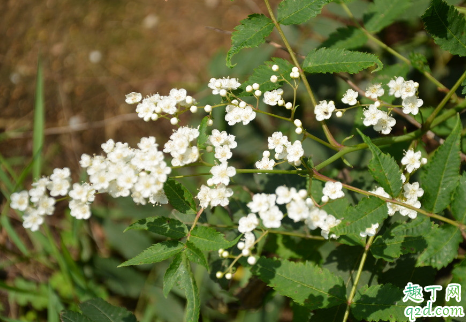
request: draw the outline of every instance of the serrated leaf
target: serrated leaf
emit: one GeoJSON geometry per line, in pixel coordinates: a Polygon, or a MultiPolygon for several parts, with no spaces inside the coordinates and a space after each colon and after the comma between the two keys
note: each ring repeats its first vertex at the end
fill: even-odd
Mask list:
{"type": "Polygon", "coordinates": [[[466,33],[464,32],[466,29],[466,21],[464,15],[460,14],[458,10],[453,6],[448,5],[445,1],[439,0],[433,0],[431,4],[422,17],[427,32],[433,37],[435,42],[443,49],[455,55],[462,56],[466,56],[466,33]]]}
{"type": "Polygon", "coordinates": [[[466,173],[465,171],[461,177],[460,177],[458,186],[457,187],[453,199],[451,206],[451,211],[453,216],[457,221],[461,223],[466,224],[466,173]]]}
{"type": "Polygon", "coordinates": [[[406,11],[412,4],[410,0],[374,0],[373,4],[364,15],[364,25],[365,29],[372,33],[376,33],[380,31],[394,22],[401,14],[406,12],[406,11]]]}
{"type": "Polygon", "coordinates": [[[186,247],[187,245],[186,251],[185,251],[187,256],[190,261],[194,262],[203,266],[208,270],[209,270],[209,268],[207,260],[203,252],[198,248],[191,242],[187,240],[186,247]]]}
{"type": "Polygon", "coordinates": [[[196,213],[196,204],[194,200],[192,195],[187,188],[185,188],[182,184],[171,179],[170,179],[165,182],[164,187],[164,191],[170,203],[175,209],[184,214],[189,213],[196,213]]]}
{"type": "Polygon", "coordinates": [[[430,67],[429,67],[427,59],[423,54],[414,52],[411,52],[409,56],[412,66],[422,72],[426,72],[430,73],[431,71],[430,67]]]}
{"type": "Polygon", "coordinates": [[[163,284],[163,293],[165,297],[166,298],[173,287],[179,278],[180,267],[182,266],[182,259],[183,253],[178,253],[173,259],[172,263],[169,266],[166,271],[164,275],[163,284]]]}
{"type": "Polygon", "coordinates": [[[141,253],[133,258],[125,262],[118,266],[118,267],[134,265],[150,264],[160,262],[169,258],[179,253],[184,249],[185,245],[179,241],[169,240],[154,245],[145,250],[141,253]]]}
{"type": "Polygon", "coordinates": [[[321,257],[317,250],[324,243],[314,240],[304,239],[291,236],[276,234],[270,234],[267,238],[267,242],[264,246],[264,250],[271,253],[275,254],[282,259],[288,259],[292,258],[296,259],[312,261],[317,263],[321,261],[321,257]]]}
{"type": "Polygon", "coordinates": [[[290,297],[293,301],[310,309],[327,308],[338,305],[346,301],[346,289],[342,279],[333,275],[332,273],[309,262],[299,263],[292,262],[285,260],[278,260],[261,257],[251,269],[252,273],[276,290],[279,294],[290,297]]]}
{"type": "MultiPolygon", "coordinates": [[[[347,305],[345,304],[340,304],[338,306],[326,309],[323,309],[315,310],[310,320],[310,322],[323,322],[321,321],[330,322],[338,322],[343,321],[344,316],[347,305]]],[[[304,320],[299,320],[299,322],[303,321],[304,320]]],[[[295,322],[294,319],[293,322],[295,322]]]]}
{"type": "Polygon", "coordinates": [[[352,74],[375,65],[378,67],[373,71],[378,71],[383,68],[383,64],[375,55],[366,53],[350,51],[343,49],[322,48],[311,51],[306,57],[303,63],[303,68],[306,72],[313,73],[331,73],[346,72],[352,74]]]}
{"type": "Polygon", "coordinates": [[[196,247],[203,251],[208,251],[217,250],[222,248],[225,249],[231,247],[237,243],[241,235],[238,236],[235,240],[231,241],[226,240],[222,234],[216,230],[212,228],[203,226],[196,226],[191,232],[189,241],[193,243],[196,247]]]}
{"type": "Polygon", "coordinates": [[[427,247],[420,255],[417,260],[416,266],[431,266],[438,269],[448,265],[457,256],[459,244],[462,240],[462,236],[460,231],[456,226],[448,225],[434,228],[425,238],[427,243],[427,247]]]}
{"type": "Polygon", "coordinates": [[[369,138],[363,134],[358,130],[360,135],[368,146],[372,153],[372,158],[369,163],[368,167],[369,171],[373,177],[390,196],[396,198],[400,192],[402,188],[401,171],[393,157],[389,155],[383,153],[378,147],[373,144],[369,138]]]}
{"type": "Polygon", "coordinates": [[[308,0],[304,1],[298,0],[283,0],[279,5],[277,11],[277,19],[279,23],[285,25],[296,24],[300,24],[305,22],[311,18],[317,16],[321,11],[324,5],[332,1],[330,0],[308,0]]]}
{"type": "Polygon", "coordinates": [[[364,320],[371,321],[377,321],[381,320],[386,321],[408,321],[408,318],[403,314],[407,306],[411,306],[414,304],[410,302],[403,302],[404,295],[402,290],[390,284],[386,284],[384,285],[377,285],[369,287],[366,285],[358,289],[351,305],[351,313],[360,321],[364,320]]]}
{"type": "Polygon", "coordinates": [[[331,200],[322,207],[322,209],[326,211],[328,214],[332,215],[338,219],[342,218],[345,214],[347,209],[349,206],[349,202],[347,198],[339,198],[335,200],[331,200]]]}
{"type": "Polygon", "coordinates": [[[339,28],[334,32],[329,35],[328,39],[323,42],[318,48],[330,48],[347,49],[349,50],[358,48],[362,46],[366,43],[368,39],[366,34],[360,29],[352,26],[350,26],[343,28],[339,28]]]}
{"type": "Polygon", "coordinates": [[[199,126],[199,135],[197,141],[197,145],[199,149],[205,149],[206,147],[206,142],[208,137],[207,130],[208,127],[207,124],[210,118],[208,117],[210,116],[205,116],[202,120],[199,126]]]}
{"type": "Polygon", "coordinates": [[[459,177],[459,169],[461,161],[460,154],[461,123],[458,116],[456,124],[452,132],[441,146],[435,152],[433,156],[428,163],[421,179],[422,187],[424,190],[424,195],[421,202],[424,209],[434,213],[438,213],[447,207],[450,203],[452,194],[457,184],[459,177]]]}
{"type": "Polygon", "coordinates": [[[179,286],[186,291],[185,292],[187,302],[185,318],[185,322],[198,322],[199,318],[200,310],[200,304],[199,291],[193,274],[191,268],[189,261],[184,253],[182,259],[182,265],[181,269],[179,273],[179,286]]]}
{"type": "Polygon", "coordinates": [[[454,268],[452,271],[452,279],[449,283],[456,283],[461,285],[461,294],[460,292],[461,299],[459,303],[456,299],[457,298],[450,298],[446,303],[447,305],[454,306],[461,306],[464,308],[466,305],[466,260],[462,260],[461,262],[454,266],[454,268]]]}
{"type": "Polygon", "coordinates": [[[381,223],[388,215],[388,210],[385,201],[375,197],[370,196],[370,197],[362,199],[356,207],[349,207],[346,212],[343,221],[338,225],[331,229],[331,232],[337,235],[352,234],[350,233],[359,235],[359,233],[364,231],[376,223],[381,223]]]}
{"type": "Polygon", "coordinates": [[[421,236],[427,235],[430,231],[432,227],[432,224],[429,217],[425,216],[417,216],[415,219],[408,223],[404,223],[395,227],[391,231],[392,236],[408,236],[412,237],[421,236]]]}
{"type": "Polygon", "coordinates": [[[311,311],[307,308],[298,304],[295,301],[294,303],[292,300],[290,304],[293,312],[293,322],[309,321],[311,316],[311,311]]]}
{"type": "Polygon", "coordinates": [[[265,38],[271,33],[274,27],[273,21],[269,18],[262,14],[252,14],[246,19],[242,20],[240,25],[236,26],[231,38],[232,42],[231,47],[226,56],[226,65],[231,68],[235,66],[231,62],[232,57],[242,49],[256,47],[265,42],[265,38]]]}
{"type": "Polygon", "coordinates": [[[95,298],[82,303],[79,306],[83,314],[67,310],[61,312],[60,318],[62,322],[137,322],[135,316],[130,312],[124,308],[120,307],[114,306],[99,298],[95,298]]]}
{"type": "Polygon", "coordinates": [[[91,320],[85,316],[77,312],[72,311],[68,310],[64,310],[66,311],[62,311],[60,315],[60,320],[63,322],[92,322],[92,320],[91,320]]]}
{"type": "Polygon", "coordinates": [[[139,230],[146,230],[165,236],[176,239],[180,239],[186,236],[188,232],[186,225],[180,221],[176,219],[164,217],[149,217],[137,221],[129,226],[125,231],[136,229],[139,230]]]}
{"type": "Polygon", "coordinates": [[[392,236],[391,231],[387,230],[382,236],[377,236],[375,240],[370,249],[372,254],[375,258],[380,258],[390,262],[398,258],[403,254],[410,253],[414,253],[425,249],[427,245],[425,240],[422,236],[412,237],[408,237],[400,235],[392,236]]]}
{"type": "Polygon", "coordinates": [[[242,84],[240,88],[242,91],[239,96],[249,96],[254,94],[245,91],[246,87],[255,83],[259,84],[262,92],[270,91],[281,87],[284,81],[278,81],[274,83],[270,81],[271,75],[282,76],[278,78],[285,78],[288,82],[292,82],[290,75],[291,69],[295,66],[288,61],[281,58],[273,57],[271,61],[267,61],[262,65],[254,69],[252,74],[247,81],[242,84]],[[275,72],[272,69],[273,64],[279,66],[279,70],[275,72]]]}

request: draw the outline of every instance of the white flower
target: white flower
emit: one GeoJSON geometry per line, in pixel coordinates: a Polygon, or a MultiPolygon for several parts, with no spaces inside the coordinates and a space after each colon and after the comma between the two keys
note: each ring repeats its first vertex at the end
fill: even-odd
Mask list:
{"type": "Polygon", "coordinates": [[[221,205],[220,206],[224,207],[228,205],[229,204],[229,200],[228,198],[232,196],[233,192],[230,188],[226,188],[223,184],[221,184],[216,187],[218,188],[212,189],[210,190],[210,194],[211,202],[210,200],[211,207],[217,206],[221,205]]]}
{"type": "Polygon", "coordinates": [[[316,115],[316,119],[319,121],[323,121],[324,119],[328,119],[331,117],[332,113],[335,109],[335,106],[333,101],[329,101],[328,103],[324,100],[325,101],[320,101],[318,105],[315,106],[314,112],[316,115]]]}
{"type": "Polygon", "coordinates": [[[405,156],[402,158],[401,163],[406,166],[406,171],[411,174],[414,170],[418,169],[421,165],[420,159],[421,159],[421,151],[415,152],[411,149],[405,152],[405,156]]]}
{"type": "Polygon", "coordinates": [[[71,200],[69,204],[70,210],[70,215],[76,218],[77,219],[86,219],[90,218],[91,215],[90,206],[86,203],[74,200],[71,200]]]}
{"type": "Polygon", "coordinates": [[[267,210],[275,205],[276,195],[272,194],[266,194],[262,193],[260,194],[255,194],[252,199],[253,200],[246,205],[252,210],[250,211],[255,213],[268,211],[267,210]]]}
{"type": "MultiPolygon", "coordinates": [[[[399,211],[402,216],[407,216],[412,219],[415,219],[417,216],[417,211],[415,210],[409,209],[405,207],[401,206],[399,206],[399,211]]],[[[405,201],[405,203],[412,206],[416,208],[420,208],[421,207],[421,203],[416,199],[409,199],[405,201]]]]}
{"type": "Polygon", "coordinates": [[[331,199],[337,199],[345,196],[342,190],[343,185],[339,182],[333,182],[327,181],[322,191],[324,196],[328,196],[331,199]]]}
{"type": "Polygon", "coordinates": [[[279,153],[283,152],[284,148],[289,142],[287,136],[284,136],[282,132],[274,132],[271,137],[268,138],[268,148],[271,149],[275,149],[275,153],[279,153]]]}
{"type": "Polygon", "coordinates": [[[370,192],[380,196],[387,198],[391,198],[389,194],[386,192],[385,191],[383,187],[379,187],[374,190],[370,192]]]}
{"type": "Polygon", "coordinates": [[[157,109],[158,107],[161,111],[162,112],[172,115],[176,113],[177,111],[176,103],[177,103],[176,99],[170,96],[166,96],[166,97],[161,98],[159,102],[157,104],[157,109]]]}
{"type": "Polygon", "coordinates": [[[252,248],[254,245],[255,241],[255,237],[254,233],[250,232],[246,232],[244,235],[245,240],[244,242],[245,244],[244,249],[248,250],[252,248]]]}
{"type": "Polygon", "coordinates": [[[283,213],[279,210],[278,206],[272,206],[270,209],[265,212],[261,212],[260,214],[263,224],[266,228],[279,228],[281,225],[281,221],[283,218],[283,213]]]}
{"type": "Polygon", "coordinates": [[[126,95],[126,97],[125,102],[128,104],[133,104],[137,103],[142,100],[142,95],[140,93],[132,92],[126,95]]]}
{"type": "Polygon", "coordinates": [[[70,178],[71,173],[69,168],[66,167],[62,169],[58,168],[57,168],[53,170],[53,174],[50,176],[50,180],[54,181],[55,180],[66,180],[70,178]]]}
{"type": "Polygon", "coordinates": [[[112,152],[115,146],[115,144],[114,140],[110,139],[105,143],[101,144],[101,148],[102,148],[104,152],[108,154],[108,153],[112,152]]]}
{"type": "Polygon", "coordinates": [[[238,82],[237,78],[231,78],[233,79],[228,78],[224,78],[220,79],[211,78],[209,82],[208,87],[212,89],[212,94],[215,95],[220,94],[221,89],[228,90],[234,90],[238,88],[241,84],[238,82]]]}
{"type": "Polygon", "coordinates": [[[381,86],[381,84],[373,84],[366,89],[365,96],[374,99],[376,99],[384,94],[384,90],[381,86]]]}
{"type": "Polygon", "coordinates": [[[286,204],[288,203],[298,194],[295,188],[289,188],[285,186],[281,186],[277,187],[275,192],[277,196],[276,203],[279,204],[286,204]]]}
{"type": "Polygon", "coordinates": [[[67,193],[70,186],[69,180],[65,180],[57,179],[52,181],[47,186],[50,191],[50,195],[53,197],[58,196],[65,196],[67,193]]]}
{"type": "Polygon", "coordinates": [[[297,200],[293,200],[289,203],[286,205],[288,216],[288,217],[296,222],[303,220],[304,220],[309,217],[309,208],[305,201],[301,199],[297,200]]]}
{"type": "Polygon", "coordinates": [[[355,105],[357,102],[358,94],[359,93],[351,89],[348,89],[344,95],[342,99],[342,102],[349,105],[355,105]]]}
{"type": "Polygon", "coordinates": [[[413,184],[406,183],[403,187],[404,191],[404,197],[409,200],[417,200],[418,198],[423,196],[424,192],[425,191],[421,188],[420,187],[418,182],[414,182],[413,184]]]}
{"type": "Polygon", "coordinates": [[[326,219],[328,215],[327,212],[322,209],[317,208],[313,208],[310,212],[308,217],[305,221],[306,225],[310,228],[308,229],[314,230],[317,228],[321,228],[324,226],[326,219]]]}
{"type": "Polygon", "coordinates": [[[157,191],[157,193],[152,194],[149,199],[149,203],[157,205],[158,204],[168,204],[168,199],[164,192],[162,188],[161,189],[157,191]]]}
{"type": "MultiPolygon", "coordinates": [[[[322,223],[321,228],[322,229],[321,234],[325,239],[328,239],[329,238],[328,234],[329,234],[330,229],[338,225],[341,221],[340,219],[336,219],[333,215],[329,215],[324,219],[326,220],[322,223]]],[[[337,236],[333,235],[329,236],[332,238],[337,238],[337,236]]]]}
{"type": "Polygon", "coordinates": [[[365,228],[367,229],[363,232],[360,232],[360,236],[363,237],[370,236],[374,236],[376,233],[376,231],[379,226],[379,225],[377,222],[376,224],[372,224],[371,227],[365,228]]]}
{"type": "Polygon", "coordinates": [[[263,100],[265,104],[273,106],[277,105],[278,102],[281,98],[281,92],[276,90],[272,90],[274,91],[267,91],[264,93],[264,97],[263,100]]]}
{"type": "Polygon", "coordinates": [[[255,214],[250,213],[249,215],[241,218],[240,217],[238,230],[242,233],[245,233],[250,232],[256,228],[259,224],[259,220],[255,214]]]}
{"type": "Polygon", "coordinates": [[[215,129],[211,131],[213,132],[212,133],[208,138],[208,142],[215,147],[223,145],[224,142],[228,135],[226,131],[224,131],[220,132],[219,130],[215,129]]]}
{"type": "Polygon", "coordinates": [[[208,186],[202,185],[198,194],[196,197],[200,201],[200,205],[202,208],[206,208],[208,207],[211,200],[210,194],[210,190],[211,190],[208,186]]]}
{"type": "Polygon", "coordinates": [[[22,191],[18,193],[13,193],[10,198],[11,200],[10,207],[17,210],[21,211],[25,211],[27,208],[29,204],[29,196],[27,191],[22,191]]]}
{"type": "Polygon", "coordinates": [[[363,124],[366,126],[371,126],[371,125],[375,126],[379,120],[381,118],[384,116],[384,112],[379,110],[378,107],[381,104],[377,102],[375,104],[371,104],[368,109],[365,109],[363,113],[364,117],[363,124]]]}
{"type": "Polygon", "coordinates": [[[387,84],[389,88],[389,94],[390,96],[394,96],[398,98],[401,97],[402,89],[404,82],[404,78],[402,77],[394,77],[396,78],[392,80],[387,84]]]}
{"type": "Polygon", "coordinates": [[[303,150],[301,141],[297,140],[294,143],[286,148],[287,154],[287,161],[290,162],[295,162],[299,160],[304,154],[304,150],[303,150]]]}
{"type": "Polygon", "coordinates": [[[185,100],[187,95],[187,91],[184,89],[175,89],[175,88],[170,91],[169,96],[175,99],[177,103],[181,102],[185,100]]]}
{"type": "Polygon", "coordinates": [[[225,145],[226,146],[219,146],[215,148],[215,153],[214,155],[219,161],[224,162],[225,162],[232,157],[232,152],[231,152],[229,147],[225,145]]]}
{"type": "Polygon", "coordinates": [[[411,80],[408,80],[403,83],[401,90],[401,98],[405,99],[406,98],[412,96],[414,96],[419,85],[418,83],[411,80]]]}
{"type": "Polygon", "coordinates": [[[142,151],[148,151],[155,150],[158,148],[158,144],[156,142],[156,138],[152,136],[150,137],[142,137],[139,143],[138,144],[139,149],[142,151]]]}
{"type": "Polygon", "coordinates": [[[23,217],[23,227],[29,229],[31,229],[31,231],[36,231],[38,230],[40,225],[42,224],[44,220],[42,216],[37,213],[38,212],[33,211],[23,217]]]}
{"type": "Polygon", "coordinates": [[[403,113],[408,114],[410,113],[414,115],[417,115],[419,111],[419,106],[420,108],[423,104],[423,100],[419,99],[415,96],[410,96],[402,100],[403,112],[403,113]]]}
{"type": "Polygon", "coordinates": [[[69,192],[69,196],[73,199],[84,203],[94,201],[95,197],[95,191],[93,187],[86,183],[82,184],[82,185],[78,183],[74,183],[73,185],[73,189],[69,192]]]}
{"type": "Polygon", "coordinates": [[[40,215],[52,215],[55,209],[54,204],[55,206],[55,199],[50,197],[44,196],[37,202],[37,213],[40,215]]]}
{"type": "Polygon", "coordinates": [[[275,160],[271,159],[268,158],[270,157],[264,156],[263,157],[263,158],[255,163],[255,167],[258,169],[267,170],[273,170],[273,168],[275,165],[275,160]]]}
{"type": "Polygon", "coordinates": [[[142,102],[137,105],[136,110],[135,110],[138,115],[138,117],[144,119],[146,122],[150,120],[155,111],[155,105],[149,101],[143,100],[142,102]]]}
{"type": "Polygon", "coordinates": [[[222,183],[226,185],[228,185],[230,181],[230,178],[234,176],[236,174],[236,170],[233,166],[228,167],[228,163],[224,162],[219,165],[213,166],[209,172],[213,174],[212,180],[213,184],[218,184],[222,183]]]}
{"type": "Polygon", "coordinates": [[[374,125],[374,130],[382,133],[383,134],[388,134],[391,132],[392,128],[396,123],[396,120],[392,117],[391,117],[385,112],[381,111],[381,116],[378,120],[376,125],[374,125]]]}

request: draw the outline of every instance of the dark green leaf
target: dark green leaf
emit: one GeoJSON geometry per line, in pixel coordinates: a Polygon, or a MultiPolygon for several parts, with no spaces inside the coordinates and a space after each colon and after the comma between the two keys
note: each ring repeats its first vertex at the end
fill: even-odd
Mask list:
{"type": "Polygon", "coordinates": [[[461,285],[461,299],[459,303],[456,299],[457,298],[450,298],[446,303],[451,306],[459,306],[466,307],[466,260],[462,260],[461,262],[456,265],[452,271],[452,279],[449,283],[456,283],[461,285]]]}
{"type": "Polygon", "coordinates": [[[358,48],[362,46],[366,43],[368,39],[365,33],[361,29],[351,26],[343,28],[338,28],[336,31],[329,35],[328,39],[323,42],[318,48],[330,48],[347,49],[349,50],[358,48]]]}
{"type": "Polygon", "coordinates": [[[364,141],[368,146],[372,153],[372,158],[369,163],[369,171],[373,177],[389,195],[396,198],[400,192],[402,187],[401,175],[401,171],[393,157],[389,155],[383,153],[378,147],[373,144],[369,138],[363,134],[358,130],[359,134],[360,134],[364,141]]]}
{"type": "Polygon", "coordinates": [[[285,260],[277,260],[261,257],[251,269],[252,273],[272,287],[280,294],[289,297],[297,303],[303,305],[311,310],[319,308],[326,308],[338,305],[346,301],[346,290],[342,279],[333,275],[332,273],[309,262],[299,263],[292,262],[285,260]]]}
{"type": "Polygon", "coordinates": [[[372,33],[376,33],[380,31],[394,22],[402,14],[406,12],[406,11],[412,4],[410,0],[374,0],[374,2],[367,12],[364,16],[364,25],[365,29],[372,33]]]}
{"type": "Polygon", "coordinates": [[[391,231],[392,236],[409,236],[413,237],[420,236],[424,236],[428,234],[432,228],[432,224],[429,217],[425,216],[417,216],[416,219],[412,220],[408,223],[404,223],[395,227],[391,231]]]}
{"type": "Polygon", "coordinates": [[[141,253],[133,258],[119,265],[119,267],[125,266],[136,265],[149,264],[163,261],[177,254],[182,251],[185,247],[183,243],[173,240],[169,240],[154,245],[145,250],[141,253]]]}
{"type": "Polygon", "coordinates": [[[459,183],[456,189],[451,206],[451,211],[454,218],[461,223],[466,224],[466,171],[460,178],[459,183]]]}
{"type": "Polygon", "coordinates": [[[110,304],[99,298],[80,303],[80,308],[82,313],[92,321],[101,322],[136,322],[135,316],[130,312],[123,308],[114,306],[110,304]]]}
{"type": "Polygon", "coordinates": [[[189,241],[191,242],[202,251],[209,251],[221,249],[225,249],[231,247],[236,244],[241,236],[240,234],[236,239],[230,241],[226,240],[222,234],[216,230],[212,228],[203,226],[196,226],[192,231],[189,241]]]}
{"type": "Polygon", "coordinates": [[[182,184],[171,179],[170,179],[165,182],[164,187],[164,191],[170,203],[175,209],[184,214],[189,213],[196,213],[196,205],[192,195],[182,184]]]}
{"type": "Polygon", "coordinates": [[[187,322],[198,322],[199,318],[200,310],[200,304],[199,291],[193,274],[191,268],[189,261],[183,253],[182,260],[182,265],[181,269],[179,273],[179,286],[186,291],[185,292],[187,301],[185,320],[187,322]]]}
{"type": "Polygon", "coordinates": [[[92,320],[91,320],[85,316],[77,312],[66,310],[64,311],[62,311],[60,315],[60,318],[62,322],[92,322],[92,320]]]}
{"type": "Polygon", "coordinates": [[[332,1],[330,0],[308,0],[304,1],[296,0],[284,0],[279,4],[277,12],[277,19],[279,23],[285,25],[296,24],[300,24],[305,22],[311,18],[317,16],[321,11],[323,6],[332,1]]]}
{"type": "Polygon", "coordinates": [[[310,52],[306,57],[303,63],[303,68],[306,72],[313,73],[331,73],[346,72],[352,74],[375,65],[377,65],[377,67],[374,71],[382,70],[383,66],[382,62],[374,55],[366,53],[350,51],[343,49],[333,49],[321,48],[310,52]]]}
{"type": "Polygon", "coordinates": [[[430,212],[437,213],[446,208],[450,203],[452,194],[457,184],[459,177],[459,169],[461,160],[460,155],[460,147],[461,123],[458,117],[455,127],[452,132],[442,145],[437,149],[425,168],[424,174],[421,179],[422,187],[424,190],[424,195],[421,203],[423,207],[430,212]]]}
{"type": "Polygon", "coordinates": [[[165,297],[167,297],[170,291],[175,284],[179,278],[179,273],[181,270],[183,253],[178,253],[173,259],[172,263],[170,265],[167,269],[164,276],[163,283],[163,293],[165,297]]]}
{"type": "Polygon", "coordinates": [[[186,225],[176,219],[164,217],[147,217],[149,218],[142,219],[130,225],[125,231],[130,230],[136,229],[141,230],[146,230],[165,236],[176,239],[182,238],[186,236],[188,232],[186,225]]]}
{"type": "Polygon", "coordinates": [[[422,17],[426,29],[432,36],[437,44],[443,49],[455,55],[462,56],[466,56],[466,33],[464,32],[466,29],[466,21],[464,15],[460,14],[457,9],[453,6],[448,5],[445,1],[439,0],[432,0],[431,4],[422,17]]]}
{"type": "Polygon", "coordinates": [[[209,116],[205,116],[202,120],[199,126],[199,136],[197,141],[197,145],[199,149],[205,149],[206,147],[206,143],[208,136],[207,131],[208,125],[207,127],[207,122],[208,122],[210,118],[209,116]]]}
{"type": "Polygon", "coordinates": [[[261,14],[252,14],[246,19],[242,20],[240,25],[235,27],[235,30],[232,34],[232,40],[231,47],[226,57],[226,65],[231,68],[235,66],[231,62],[232,57],[242,49],[256,47],[265,42],[265,38],[272,32],[274,25],[271,19],[261,14]]]}
{"type": "Polygon", "coordinates": [[[422,236],[412,237],[407,237],[400,235],[392,236],[389,229],[381,236],[377,236],[375,240],[370,249],[374,257],[383,259],[387,261],[393,261],[398,258],[403,254],[410,253],[414,253],[423,250],[427,245],[425,240],[422,236]]]}
{"type": "Polygon", "coordinates": [[[186,254],[189,260],[203,266],[208,270],[209,270],[209,268],[207,260],[203,252],[198,248],[191,242],[187,240],[186,246],[187,246],[186,250],[186,254]]]}
{"type": "Polygon", "coordinates": [[[335,307],[324,309],[320,309],[313,312],[315,312],[312,316],[310,320],[310,322],[323,322],[321,321],[330,322],[338,322],[343,321],[344,316],[347,305],[345,304],[341,304],[335,307]]]}

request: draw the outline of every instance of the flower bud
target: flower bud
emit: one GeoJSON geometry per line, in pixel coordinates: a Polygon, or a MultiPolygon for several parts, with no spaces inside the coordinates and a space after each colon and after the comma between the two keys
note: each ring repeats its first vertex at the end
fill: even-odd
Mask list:
{"type": "Polygon", "coordinates": [[[177,117],[174,117],[170,119],[170,123],[173,125],[174,125],[178,124],[178,120],[179,121],[177,117]]]}
{"type": "Polygon", "coordinates": [[[256,258],[253,256],[249,256],[251,257],[248,257],[247,261],[250,265],[254,265],[256,262],[256,258]]]}
{"type": "Polygon", "coordinates": [[[278,81],[278,77],[276,75],[272,75],[270,78],[270,80],[272,83],[276,83],[278,81]]]}
{"type": "Polygon", "coordinates": [[[260,97],[262,93],[260,90],[256,90],[254,93],[254,94],[256,97],[260,97]]]}
{"type": "Polygon", "coordinates": [[[191,114],[192,113],[196,113],[198,109],[197,106],[194,105],[190,107],[191,114]]]}
{"type": "Polygon", "coordinates": [[[258,83],[254,83],[252,86],[254,90],[258,90],[260,86],[258,83]]]}
{"type": "Polygon", "coordinates": [[[343,116],[343,113],[341,111],[337,111],[336,114],[337,117],[339,118],[343,116]]]}
{"type": "Polygon", "coordinates": [[[251,85],[248,85],[246,88],[246,92],[252,92],[253,89],[251,85]]]}
{"type": "Polygon", "coordinates": [[[225,277],[228,281],[229,280],[232,278],[232,274],[231,273],[227,273],[226,275],[225,273],[225,277]]]}
{"type": "Polygon", "coordinates": [[[211,105],[205,105],[204,109],[206,113],[210,113],[212,110],[212,109],[211,105]]]}
{"type": "Polygon", "coordinates": [[[274,71],[278,71],[279,70],[279,66],[275,64],[275,65],[272,66],[272,70],[274,71]]]}

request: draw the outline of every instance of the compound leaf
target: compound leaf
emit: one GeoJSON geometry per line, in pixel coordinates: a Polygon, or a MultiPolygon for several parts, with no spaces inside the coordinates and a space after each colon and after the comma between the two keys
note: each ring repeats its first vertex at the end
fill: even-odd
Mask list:
{"type": "Polygon", "coordinates": [[[182,184],[171,179],[170,179],[165,182],[164,187],[164,191],[170,203],[175,209],[184,214],[191,213],[196,213],[196,204],[192,195],[187,188],[182,185],[182,184]]]}
{"type": "Polygon", "coordinates": [[[188,232],[186,225],[180,221],[176,219],[164,217],[149,217],[137,221],[129,226],[125,231],[130,230],[136,229],[141,230],[146,230],[165,236],[176,239],[180,239],[186,236],[188,232]]]}
{"type": "Polygon", "coordinates": [[[277,12],[277,19],[279,23],[284,25],[299,24],[303,23],[309,20],[310,18],[315,17],[320,13],[324,5],[332,1],[330,0],[308,0],[304,1],[298,0],[284,0],[279,4],[277,12]]]}
{"type": "Polygon", "coordinates": [[[196,226],[191,232],[189,241],[193,243],[197,248],[203,251],[208,251],[217,250],[222,248],[225,249],[235,245],[241,236],[242,235],[238,236],[235,240],[231,241],[226,240],[222,234],[213,228],[201,226],[196,226]]]}
{"type": "Polygon", "coordinates": [[[191,242],[187,240],[186,246],[187,246],[186,250],[186,254],[189,260],[203,266],[208,270],[209,270],[209,268],[207,260],[203,252],[198,248],[191,242]]]}
{"type": "Polygon", "coordinates": [[[182,259],[183,253],[178,253],[174,258],[172,262],[167,269],[164,276],[163,283],[163,293],[165,297],[167,297],[170,291],[175,284],[179,278],[180,267],[182,267],[182,259]]]}
{"type": "Polygon", "coordinates": [[[169,240],[154,245],[145,250],[141,253],[133,258],[119,265],[119,267],[125,266],[136,265],[149,264],[163,261],[179,253],[184,249],[185,245],[179,241],[169,240]]]}

